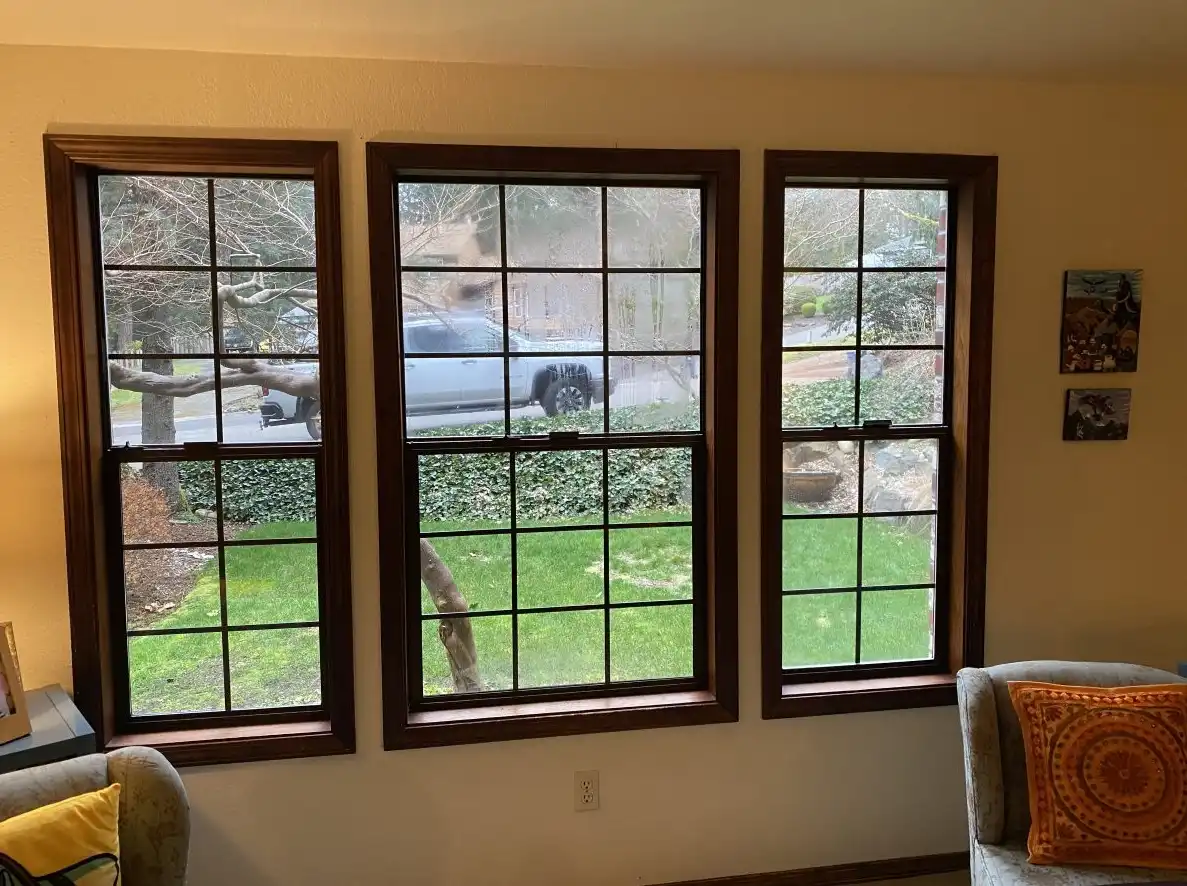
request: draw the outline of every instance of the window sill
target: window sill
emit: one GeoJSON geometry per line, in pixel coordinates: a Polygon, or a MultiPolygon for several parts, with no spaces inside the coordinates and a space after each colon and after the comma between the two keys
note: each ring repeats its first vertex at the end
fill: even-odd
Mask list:
{"type": "Polygon", "coordinates": [[[149,746],[159,751],[174,765],[180,767],[349,754],[355,751],[353,740],[347,741],[334,734],[329,721],[213,728],[198,728],[170,731],[121,734],[108,741],[104,750],[109,751],[132,746],[149,746]]]}
{"type": "Polygon", "coordinates": [[[737,722],[737,711],[726,706],[711,691],[697,691],[592,699],[535,702],[460,709],[411,712],[404,721],[388,724],[385,730],[385,749],[393,750],[655,728],[737,722]]]}
{"type": "Polygon", "coordinates": [[[763,719],[799,717],[918,708],[952,705],[956,703],[955,676],[947,674],[917,676],[838,680],[830,682],[783,684],[778,698],[764,698],[763,719]]]}

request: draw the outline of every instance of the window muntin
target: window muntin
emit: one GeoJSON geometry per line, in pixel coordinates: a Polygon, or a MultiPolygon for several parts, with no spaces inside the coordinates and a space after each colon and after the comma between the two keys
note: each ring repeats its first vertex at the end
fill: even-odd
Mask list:
{"type": "Polygon", "coordinates": [[[421,563],[409,563],[407,585],[421,588],[409,640],[409,685],[412,706],[553,694],[581,695],[691,687],[704,684],[704,542],[693,502],[703,470],[702,387],[704,257],[701,246],[702,187],[554,184],[547,179],[522,183],[397,179],[400,300],[406,349],[404,374],[406,476],[416,485],[407,525],[421,543],[421,563]],[[431,590],[424,581],[425,543],[454,582],[431,590]],[[425,345],[420,336],[428,328],[447,330],[475,346],[425,345]],[[653,479],[663,489],[647,491],[631,475],[653,479]],[[478,651],[478,668],[467,668],[473,650],[478,651]]]}
{"type": "Polygon", "coordinates": [[[306,178],[141,175],[99,172],[95,186],[107,386],[101,409],[108,418],[101,461],[106,486],[111,606],[122,636],[114,642],[116,717],[122,730],[170,728],[255,714],[298,719],[325,716],[324,550],[319,531],[323,467],[314,182],[306,178]]]}
{"type": "Polygon", "coordinates": [[[956,192],[929,185],[866,185],[792,181],[783,188],[783,320],[778,365],[767,370],[779,373],[781,438],[781,664],[786,680],[825,679],[847,670],[918,670],[937,666],[948,596],[943,585],[947,530],[941,511],[951,446],[950,381],[945,371],[952,267],[947,250],[949,209],[956,192]]]}

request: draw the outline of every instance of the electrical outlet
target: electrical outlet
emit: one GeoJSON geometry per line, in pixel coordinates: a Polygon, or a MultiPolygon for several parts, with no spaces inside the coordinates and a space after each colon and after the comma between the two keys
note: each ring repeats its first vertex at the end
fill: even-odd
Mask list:
{"type": "Polygon", "coordinates": [[[598,770],[576,771],[574,778],[574,810],[578,812],[595,811],[600,808],[600,797],[599,774],[598,770]]]}

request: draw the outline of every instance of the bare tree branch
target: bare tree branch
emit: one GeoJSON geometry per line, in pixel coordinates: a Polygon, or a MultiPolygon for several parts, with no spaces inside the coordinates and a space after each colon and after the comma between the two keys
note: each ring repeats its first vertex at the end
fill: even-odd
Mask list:
{"type": "MultiPolygon", "coordinates": [[[[246,359],[227,359],[222,361],[221,385],[223,389],[253,385],[273,388],[295,396],[316,400],[320,398],[318,374],[307,374],[284,370],[258,360],[246,359]]],[[[132,369],[113,361],[108,363],[110,383],[119,389],[173,397],[187,397],[215,390],[215,375],[169,375],[132,369]]]]}

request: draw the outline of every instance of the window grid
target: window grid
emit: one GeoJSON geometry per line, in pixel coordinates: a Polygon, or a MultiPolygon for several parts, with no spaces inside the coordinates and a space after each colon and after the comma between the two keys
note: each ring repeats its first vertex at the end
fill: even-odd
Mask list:
{"type": "MultiPolygon", "coordinates": [[[[690,505],[691,520],[657,521],[612,521],[609,491],[609,453],[637,448],[689,449],[692,464],[691,481],[694,499],[699,495],[704,469],[705,372],[699,366],[696,390],[697,429],[686,431],[612,430],[608,387],[599,429],[555,431],[543,436],[518,436],[512,433],[511,360],[517,357],[601,357],[603,383],[609,385],[612,357],[703,358],[705,335],[705,188],[696,182],[662,183],[598,179],[591,183],[562,178],[531,178],[524,182],[536,185],[592,186],[598,189],[600,252],[598,266],[512,265],[508,259],[507,188],[517,182],[505,179],[498,183],[499,265],[444,265],[404,264],[401,256],[399,206],[396,200],[396,298],[403,328],[403,274],[426,271],[495,275],[501,284],[502,351],[477,352],[486,357],[501,357],[503,365],[503,437],[417,437],[408,426],[409,412],[403,413],[410,488],[407,525],[422,539],[480,536],[509,536],[511,564],[510,607],[468,612],[421,612],[420,593],[410,593],[422,585],[417,562],[408,561],[409,683],[412,707],[489,705],[517,697],[582,697],[693,688],[706,681],[703,518],[699,518],[695,499],[690,505]],[[698,267],[611,266],[608,195],[611,187],[665,187],[700,191],[701,263],[698,267]],[[600,277],[601,349],[568,354],[551,350],[511,350],[511,314],[512,274],[577,274],[600,277]],[[423,531],[419,505],[419,458],[424,454],[506,453],[508,457],[510,523],[507,529],[423,531]],[[631,349],[610,347],[610,281],[615,274],[695,274],[698,279],[698,349],[631,349]],[[511,688],[429,696],[424,691],[422,624],[509,616],[511,620],[511,688]],[[520,456],[534,452],[568,452],[601,451],[602,506],[600,522],[568,525],[519,526],[516,471],[520,456]],[[551,606],[521,606],[519,581],[520,535],[600,531],[601,532],[602,597],[601,602],[551,606]],[[520,615],[601,611],[603,672],[601,682],[521,687],[520,615]],[[692,588],[687,599],[636,601],[612,600],[611,537],[612,531],[685,527],[689,530],[692,588]],[[611,612],[686,606],[692,612],[691,672],[688,676],[640,680],[613,679],[611,612]]],[[[397,190],[402,183],[447,183],[496,184],[487,178],[398,177],[393,184],[397,190]]],[[[444,360],[460,356],[454,352],[417,352],[417,360],[444,360]]],[[[526,315],[520,304],[517,316],[526,315]]]]}
{"type": "MultiPolygon", "coordinates": [[[[320,443],[277,443],[225,442],[221,360],[238,359],[320,361],[320,348],[301,352],[225,349],[222,307],[218,291],[220,273],[317,273],[317,265],[220,264],[216,182],[234,179],[265,180],[267,175],[229,175],[178,177],[205,178],[207,264],[145,264],[106,262],[99,263],[100,330],[99,341],[105,352],[100,364],[105,367],[107,360],[209,360],[213,365],[213,385],[215,440],[192,443],[123,445],[113,442],[110,396],[101,397],[107,500],[119,503],[118,518],[109,529],[112,587],[120,590],[111,595],[112,619],[126,640],[115,644],[117,705],[122,721],[128,724],[169,724],[212,720],[228,715],[253,717],[260,720],[299,720],[319,716],[326,700],[326,639],[322,620],[324,583],[320,532],[295,538],[235,539],[226,537],[223,501],[223,464],[236,460],[309,461],[314,472],[316,525],[321,526],[322,449],[320,443]],[[107,302],[102,277],[108,272],[168,272],[209,274],[212,351],[140,352],[106,352],[107,302]],[[127,542],[124,535],[121,472],[126,464],[209,462],[213,470],[215,539],[196,542],[127,542]],[[218,625],[165,628],[129,628],[126,593],[126,551],[210,551],[218,562],[218,625]],[[130,642],[134,637],[194,636],[218,635],[220,648],[222,706],[220,710],[139,714],[133,712],[130,664],[130,642]],[[317,549],[318,619],[230,625],[228,611],[226,550],[289,545],[314,545],[317,549]],[[230,635],[277,630],[314,628],[319,631],[318,702],[308,705],[234,706],[230,635]]],[[[312,180],[302,176],[283,176],[292,181],[312,180]]],[[[119,173],[115,177],[131,177],[137,173],[119,173]]]]}
{"type": "MultiPolygon", "coordinates": [[[[853,275],[856,287],[853,343],[787,345],[780,342],[780,354],[846,352],[854,353],[853,392],[854,426],[789,427],[781,422],[780,450],[790,443],[826,441],[852,441],[856,446],[856,509],[844,512],[781,514],[779,523],[844,519],[856,521],[855,584],[835,587],[780,589],[780,600],[806,596],[852,594],[854,598],[854,646],[852,663],[782,667],[785,678],[804,680],[828,679],[846,670],[892,670],[908,672],[933,665],[938,659],[943,638],[939,635],[947,600],[944,586],[949,532],[939,519],[944,498],[951,437],[951,374],[945,358],[951,349],[953,253],[948,249],[956,192],[946,188],[946,226],[938,232],[944,243],[943,261],[932,265],[866,266],[866,206],[868,190],[937,190],[925,183],[896,185],[860,185],[797,181],[786,182],[782,195],[797,188],[835,188],[857,191],[856,260],[855,265],[790,265],[781,260],[782,273],[825,273],[853,275]],[[908,424],[863,420],[861,395],[863,350],[885,352],[931,352],[945,359],[941,382],[942,412],[937,421],[908,424]],[[936,273],[938,286],[944,288],[944,340],[935,344],[909,343],[863,344],[863,300],[865,279],[872,274],[936,273]],[[935,508],[867,511],[866,505],[866,449],[868,442],[936,440],[937,450],[934,469],[939,477],[935,508]],[[863,607],[865,595],[927,589],[931,594],[931,656],[885,661],[862,661],[863,607]],[[870,518],[930,518],[936,521],[931,580],[896,584],[865,583],[865,523],[870,518]]],[[[781,558],[789,554],[785,536],[781,558]]]]}

